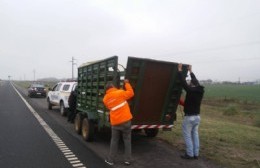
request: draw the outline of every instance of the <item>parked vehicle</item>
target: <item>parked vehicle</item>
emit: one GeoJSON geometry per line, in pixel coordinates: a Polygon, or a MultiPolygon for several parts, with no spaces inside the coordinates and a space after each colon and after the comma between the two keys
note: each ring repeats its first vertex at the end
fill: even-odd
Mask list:
{"type": "Polygon", "coordinates": [[[72,90],[74,90],[77,84],[77,82],[59,82],[49,91],[47,97],[48,109],[51,110],[53,106],[59,106],[61,115],[64,116],[66,115],[66,112],[69,107],[68,103],[68,99],[70,94],[72,90]]]}
{"type": "MultiPolygon", "coordinates": [[[[95,132],[105,127],[110,127],[109,118],[109,112],[105,107],[102,101],[105,93],[105,86],[108,81],[112,81],[115,86],[119,87],[123,86],[123,81],[125,78],[129,80],[134,90],[135,94],[134,98],[129,101],[132,114],[133,114],[132,125],[132,130],[139,130],[143,129],[148,137],[156,137],[159,128],[166,130],[171,130],[176,119],[176,111],[179,101],[182,89],[181,84],[177,76],[177,63],[138,58],[128,56],[127,69],[121,68],[122,66],[118,64],[118,57],[114,56],[106,59],[85,64],[84,64],[78,68],[78,79],[77,112],[74,125],[76,132],[81,133],[85,141],[91,141],[95,132]]],[[[187,73],[187,69],[185,65],[183,73],[187,73]]]]}
{"type": "Polygon", "coordinates": [[[28,96],[31,97],[46,97],[46,89],[44,85],[38,84],[31,84],[28,88],[28,96]]]}

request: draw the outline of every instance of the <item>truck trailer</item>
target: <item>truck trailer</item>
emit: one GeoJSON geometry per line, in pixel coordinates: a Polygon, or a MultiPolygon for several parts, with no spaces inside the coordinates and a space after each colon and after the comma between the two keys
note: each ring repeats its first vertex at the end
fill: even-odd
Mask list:
{"type": "MultiPolygon", "coordinates": [[[[128,78],[134,90],[135,95],[132,99],[128,101],[133,118],[132,121],[132,130],[144,130],[145,134],[150,137],[155,137],[157,134],[159,129],[166,130],[171,130],[176,119],[176,112],[182,91],[182,87],[179,79],[178,78],[177,71],[178,64],[173,62],[162,61],[144,58],[128,57],[126,68],[118,63],[118,56],[113,56],[102,60],[90,62],[82,65],[78,68],[77,113],[74,124],[74,127],[77,133],[82,134],[83,139],[87,141],[92,141],[95,132],[105,127],[110,127],[109,116],[109,110],[103,105],[103,99],[105,92],[105,85],[109,82],[113,82],[114,85],[119,88],[123,87],[123,80],[128,78]]],[[[188,66],[184,65],[183,72],[186,76],[187,72],[187,67],[188,66]]]]}

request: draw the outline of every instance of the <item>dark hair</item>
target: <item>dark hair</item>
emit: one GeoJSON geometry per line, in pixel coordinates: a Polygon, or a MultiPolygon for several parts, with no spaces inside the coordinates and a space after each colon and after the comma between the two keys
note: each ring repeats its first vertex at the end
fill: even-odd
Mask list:
{"type": "Polygon", "coordinates": [[[111,88],[115,87],[113,83],[112,82],[108,82],[105,87],[105,90],[107,90],[111,88]]]}

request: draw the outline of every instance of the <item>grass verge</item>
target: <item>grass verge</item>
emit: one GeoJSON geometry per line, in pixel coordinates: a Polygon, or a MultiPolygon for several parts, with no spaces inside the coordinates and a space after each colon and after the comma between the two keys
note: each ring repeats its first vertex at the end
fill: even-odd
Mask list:
{"type": "MultiPolygon", "coordinates": [[[[245,114],[241,108],[236,107],[237,113],[228,116],[224,114],[226,108],[216,107],[204,105],[202,107],[201,116],[200,135],[201,147],[200,156],[209,159],[225,167],[244,168],[260,168],[260,127],[255,126],[254,122],[256,121],[259,116],[259,113],[253,111],[249,114],[245,114]]],[[[167,132],[159,132],[158,137],[165,140],[180,150],[185,150],[185,147],[181,131],[182,116],[179,110],[177,114],[178,121],[175,122],[175,127],[173,131],[167,132]]]]}

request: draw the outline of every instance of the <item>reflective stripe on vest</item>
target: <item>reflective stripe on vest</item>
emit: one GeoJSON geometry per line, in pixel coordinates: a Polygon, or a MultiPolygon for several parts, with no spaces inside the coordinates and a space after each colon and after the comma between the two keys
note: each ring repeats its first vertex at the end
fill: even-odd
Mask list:
{"type": "Polygon", "coordinates": [[[112,108],[111,107],[111,111],[114,111],[124,106],[127,102],[125,101],[122,103],[121,103],[118,105],[112,108]]]}

